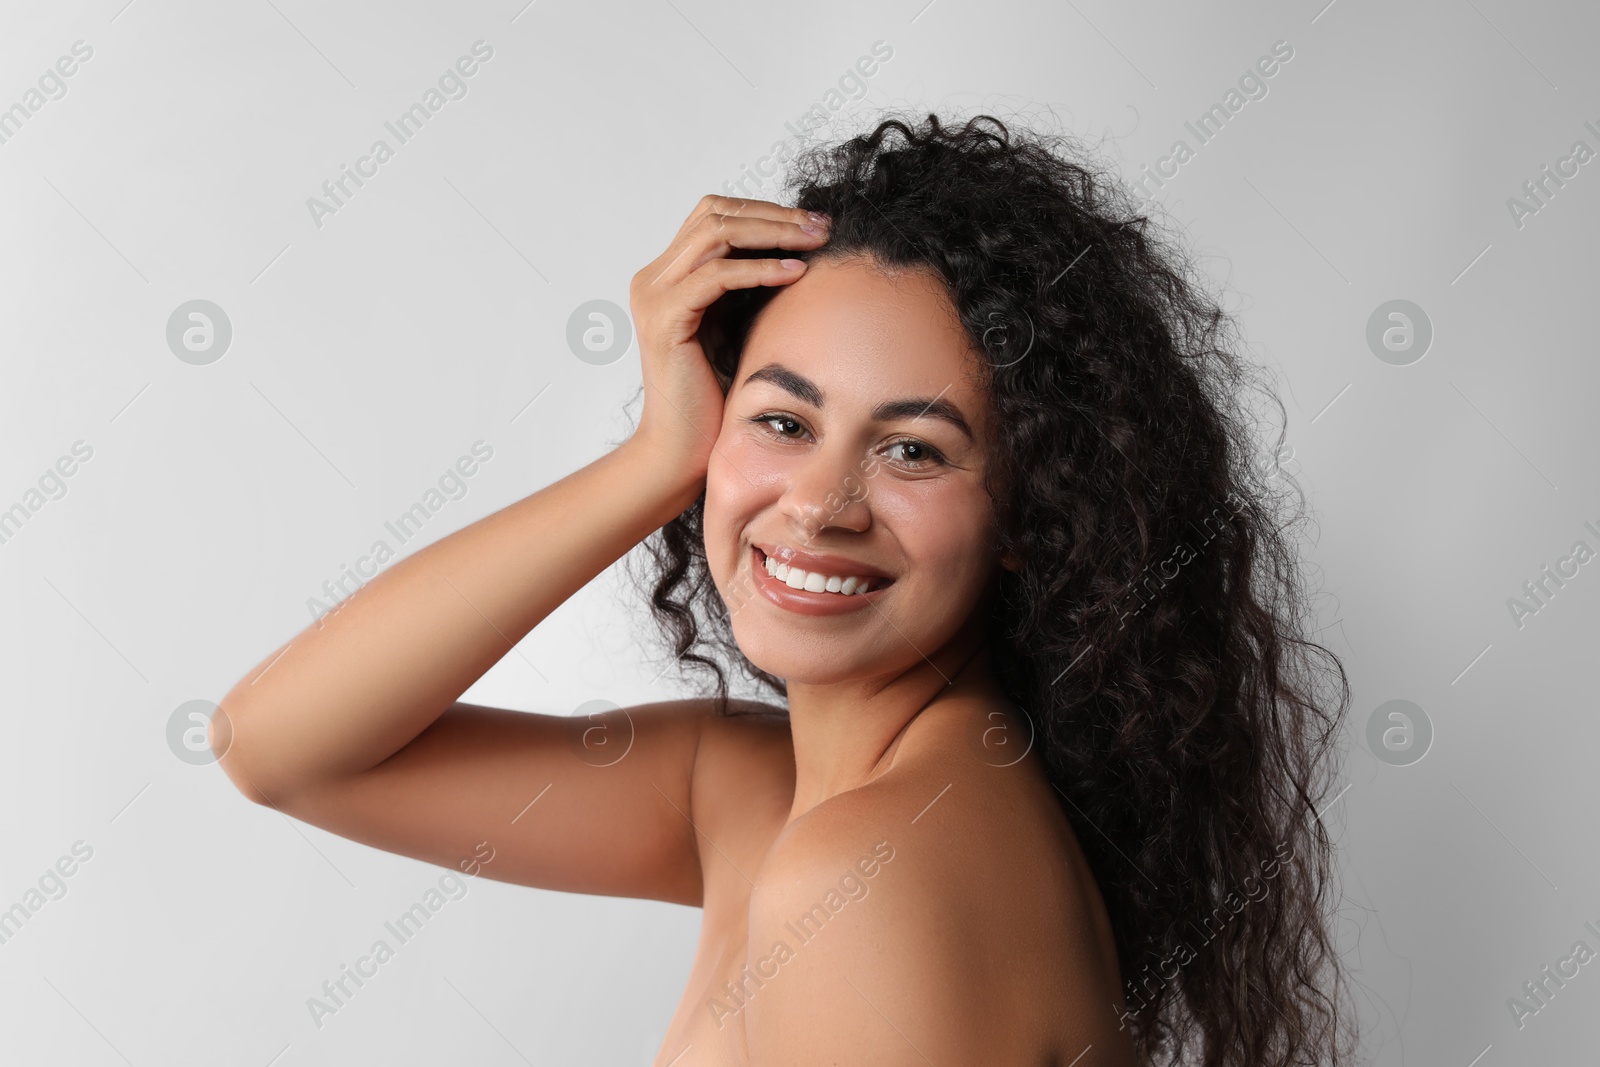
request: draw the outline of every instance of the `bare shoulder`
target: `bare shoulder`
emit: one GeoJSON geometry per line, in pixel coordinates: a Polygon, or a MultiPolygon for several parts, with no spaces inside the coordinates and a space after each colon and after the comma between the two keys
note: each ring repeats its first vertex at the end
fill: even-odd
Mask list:
{"type": "Polygon", "coordinates": [[[1118,986],[1114,962],[1106,973],[1104,929],[1073,872],[1050,810],[1029,810],[1054,803],[1018,772],[995,767],[954,748],[934,745],[861,788],[831,799],[783,829],[760,870],[750,904],[749,955],[754,973],[771,976],[775,995],[755,995],[745,1013],[750,1054],[761,1063],[871,1062],[888,1064],[942,1062],[1068,1063],[1083,1052],[1077,1067],[1130,1063],[1108,1002],[1118,986]]]}
{"type": "Polygon", "coordinates": [[[786,711],[781,707],[754,701],[732,701],[729,715],[717,714],[709,700],[703,703],[700,735],[695,757],[689,816],[699,832],[702,864],[707,886],[716,884],[716,873],[726,874],[742,885],[789,813],[794,796],[795,770],[792,736],[786,711]]]}
{"type": "Polygon", "coordinates": [[[786,809],[793,796],[794,768],[793,742],[786,710],[776,705],[750,700],[728,702],[730,714],[719,714],[709,699],[702,703],[703,718],[698,751],[696,755],[696,774],[709,794],[703,798],[709,801],[721,799],[720,794],[745,786],[775,780],[780,787],[787,785],[786,809]]]}

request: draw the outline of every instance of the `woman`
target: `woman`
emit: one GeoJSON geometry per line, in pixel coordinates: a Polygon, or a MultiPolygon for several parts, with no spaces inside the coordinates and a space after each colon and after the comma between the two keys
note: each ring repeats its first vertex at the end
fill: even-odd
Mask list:
{"type": "Polygon", "coordinates": [[[985,115],[952,129],[930,114],[807,155],[796,168],[797,206],[709,195],[630,287],[646,396],[636,431],[620,446],[576,472],[395,564],[236,685],[211,728],[225,771],[247,797],[357,841],[450,867],[490,846],[489,878],[559,890],[668,900],[705,909],[697,958],[656,1063],[1132,1065],[1184,1055],[1209,1065],[1345,1062],[1340,973],[1322,911],[1332,851],[1319,817],[1331,737],[1348,696],[1341,666],[1314,672],[1294,554],[1276,511],[1283,494],[1275,471],[1257,468],[1226,320],[1114,181],[985,115]],[[642,541],[658,570],[650,602],[681,659],[716,676],[708,698],[649,704],[591,720],[463,705],[459,695],[558,605],[642,541]],[[724,660],[784,702],[730,698],[724,660]]]}

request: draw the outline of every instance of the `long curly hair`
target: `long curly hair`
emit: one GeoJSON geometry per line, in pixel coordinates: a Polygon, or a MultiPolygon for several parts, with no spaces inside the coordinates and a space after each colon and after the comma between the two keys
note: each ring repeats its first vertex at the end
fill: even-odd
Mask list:
{"type": "MultiPolygon", "coordinates": [[[[1000,684],[1031,721],[1047,772],[1091,864],[1114,928],[1128,1025],[1141,1061],[1260,1066],[1349,1062],[1343,975],[1329,925],[1333,848],[1320,816],[1350,688],[1341,662],[1312,638],[1294,536],[1306,498],[1283,468],[1283,436],[1261,451],[1247,392],[1283,406],[1234,352],[1237,331],[1180,248],[1151,224],[1148,209],[1069,135],[1013,130],[989,114],[947,126],[931,113],[923,122],[890,117],[864,136],[814,146],[796,160],[787,183],[797,206],[833,216],[828,243],[800,258],[866,256],[890,268],[923,268],[942,280],[966,330],[985,354],[995,433],[987,487],[999,519],[999,545],[1022,559],[1019,571],[1003,571],[990,625],[992,660],[1000,684]]],[[[756,668],[740,653],[705,558],[702,497],[647,540],[651,611],[682,663],[714,674],[718,711],[733,715],[724,663],[772,694],[787,695],[783,681],[756,668]]],[[[754,316],[776,290],[763,287],[730,292],[706,313],[700,339],[726,391],[754,316]]]]}

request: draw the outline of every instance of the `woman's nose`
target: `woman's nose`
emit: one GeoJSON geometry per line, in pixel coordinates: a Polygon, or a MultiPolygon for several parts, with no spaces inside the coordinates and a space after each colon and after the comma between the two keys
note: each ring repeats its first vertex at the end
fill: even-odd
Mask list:
{"type": "Polygon", "coordinates": [[[862,464],[854,458],[831,454],[824,448],[795,463],[790,470],[789,483],[780,503],[794,530],[808,540],[812,540],[829,527],[861,532],[870,526],[870,509],[867,503],[867,486],[862,464]]]}

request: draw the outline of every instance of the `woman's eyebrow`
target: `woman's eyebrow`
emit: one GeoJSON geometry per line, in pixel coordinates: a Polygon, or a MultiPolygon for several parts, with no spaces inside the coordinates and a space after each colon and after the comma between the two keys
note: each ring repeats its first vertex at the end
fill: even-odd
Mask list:
{"type": "MultiPolygon", "coordinates": [[[[890,421],[923,417],[932,417],[947,421],[962,432],[972,441],[975,437],[966,419],[955,405],[939,397],[908,397],[881,403],[873,409],[872,416],[876,421],[890,421]]],[[[812,380],[778,363],[770,363],[753,372],[744,380],[744,384],[759,380],[770,382],[794,396],[819,409],[824,407],[824,393],[812,380]]]]}
{"type": "Polygon", "coordinates": [[[823,394],[819,387],[808,378],[777,363],[770,363],[753,372],[746,378],[744,384],[759,380],[768,381],[795,396],[818,408],[823,407],[823,394]]]}

